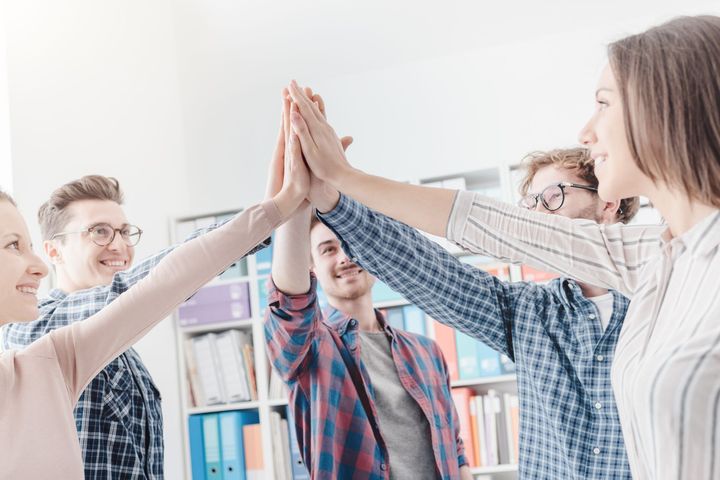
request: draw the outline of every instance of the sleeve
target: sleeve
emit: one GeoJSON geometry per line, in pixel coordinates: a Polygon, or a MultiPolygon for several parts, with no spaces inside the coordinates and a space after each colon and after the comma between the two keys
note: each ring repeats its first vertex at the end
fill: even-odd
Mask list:
{"type": "Polygon", "coordinates": [[[515,302],[526,289],[534,287],[525,283],[505,283],[478,268],[464,264],[446,250],[411,227],[378,213],[343,195],[334,210],[317,216],[337,234],[347,255],[356,263],[387,284],[434,319],[476,338],[513,359],[511,331],[516,313],[515,302]]]}
{"type": "Polygon", "coordinates": [[[181,245],[168,254],[147,276],[99,312],[86,320],[54,331],[29,347],[43,348],[46,341],[52,343],[70,392],[75,401],[90,380],[110,361],[137,341],[181,303],[226,267],[247,253],[270,234],[281,222],[281,217],[273,201],[268,201],[240,213],[220,228],[181,245]]]}
{"type": "MultiPolygon", "coordinates": [[[[110,285],[106,285],[72,293],[61,300],[46,308],[41,308],[41,313],[38,320],[31,322],[8,324],[2,331],[2,345],[4,349],[22,349],[39,338],[56,329],[85,319],[98,312],[117,297],[145,277],[160,261],[178,246],[174,245],[144,259],[129,269],[115,274],[110,285]]],[[[197,237],[214,230],[226,222],[196,230],[185,241],[189,241],[197,237]]],[[[252,254],[270,245],[270,236],[258,244],[248,254],[252,254]]]]}
{"type": "Polygon", "coordinates": [[[619,291],[627,296],[631,296],[638,286],[638,279],[643,267],[654,257],[659,254],[662,247],[661,237],[667,226],[601,225],[589,220],[568,218],[558,215],[551,215],[530,211],[494,200],[469,192],[459,192],[454,203],[447,229],[447,238],[466,250],[487,255],[510,262],[525,263],[536,268],[550,270],[581,281],[619,291]]]}
{"type": "Polygon", "coordinates": [[[313,359],[313,344],[322,315],[317,299],[316,289],[317,280],[312,274],[310,290],[305,294],[288,296],[280,291],[269,278],[269,307],[266,313],[264,330],[268,349],[268,355],[271,362],[281,377],[287,382],[293,382],[304,368],[313,359]]]}

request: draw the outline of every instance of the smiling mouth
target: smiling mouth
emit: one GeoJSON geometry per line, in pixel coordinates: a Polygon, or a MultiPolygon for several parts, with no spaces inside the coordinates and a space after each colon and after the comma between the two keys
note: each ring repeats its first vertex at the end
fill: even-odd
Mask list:
{"type": "Polygon", "coordinates": [[[358,268],[354,268],[343,271],[338,275],[336,275],[337,280],[338,279],[349,278],[357,277],[361,274],[363,270],[358,268]]]}
{"type": "Polygon", "coordinates": [[[101,264],[108,267],[115,268],[122,268],[126,267],[128,262],[125,260],[107,260],[105,261],[100,261],[101,264]]]}
{"type": "Polygon", "coordinates": [[[602,155],[603,156],[598,156],[594,158],[594,164],[595,168],[596,168],[602,165],[606,162],[607,158],[606,156],[602,155]]]}
{"type": "Polygon", "coordinates": [[[28,295],[36,296],[37,294],[37,288],[33,287],[24,286],[20,286],[15,288],[23,294],[28,295]]]}

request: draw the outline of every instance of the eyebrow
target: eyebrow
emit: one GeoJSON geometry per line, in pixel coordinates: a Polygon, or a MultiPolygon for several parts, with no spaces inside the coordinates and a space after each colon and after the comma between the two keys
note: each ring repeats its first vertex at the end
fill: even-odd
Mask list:
{"type": "Polygon", "coordinates": [[[601,87],[597,89],[595,93],[596,97],[600,92],[614,92],[614,90],[610,88],[606,87],[601,87]]]}
{"type": "Polygon", "coordinates": [[[333,244],[337,241],[335,240],[327,240],[322,242],[317,245],[316,250],[319,250],[324,246],[328,244],[333,244]]]}

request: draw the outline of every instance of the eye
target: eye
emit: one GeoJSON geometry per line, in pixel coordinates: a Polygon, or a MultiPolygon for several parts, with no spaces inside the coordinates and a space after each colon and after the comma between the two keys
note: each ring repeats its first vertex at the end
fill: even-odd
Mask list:
{"type": "Polygon", "coordinates": [[[598,99],[596,101],[596,108],[601,111],[606,109],[609,105],[609,104],[606,100],[598,99]]]}
{"type": "Polygon", "coordinates": [[[323,255],[328,254],[334,253],[335,249],[334,247],[327,247],[323,249],[322,253],[323,255]]]}
{"type": "Polygon", "coordinates": [[[7,245],[6,248],[13,250],[19,251],[20,250],[20,246],[19,241],[16,240],[7,245]]]}

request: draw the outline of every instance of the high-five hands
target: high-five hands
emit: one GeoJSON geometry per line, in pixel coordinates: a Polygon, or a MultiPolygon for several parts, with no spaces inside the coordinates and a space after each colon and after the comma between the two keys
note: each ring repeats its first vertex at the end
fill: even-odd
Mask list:
{"type": "Polygon", "coordinates": [[[336,179],[341,178],[345,171],[352,169],[345,156],[344,151],[353,139],[346,137],[345,145],[326,121],[322,99],[316,101],[299,87],[293,79],[288,89],[293,103],[298,108],[290,113],[290,119],[293,132],[298,136],[306,162],[312,171],[319,179],[333,184],[336,179]]]}

